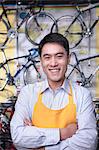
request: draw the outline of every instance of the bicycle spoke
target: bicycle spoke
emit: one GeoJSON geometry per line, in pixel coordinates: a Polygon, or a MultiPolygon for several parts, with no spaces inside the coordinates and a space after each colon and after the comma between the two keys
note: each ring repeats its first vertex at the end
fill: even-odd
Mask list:
{"type": "MultiPolygon", "coordinates": [[[[71,49],[75,47],[79,44],[83,37],[83,32],[82,34],[83,28],[83,27],[80,21],[80,20],[77,19],[73,22],[74,17],[72,16],[67,15],[65,16],[60,17],[57,21],[58,31],[58,33],[64,34],[63,35],[69,40],[70,46],[71,49]]],[[[52,30],[54,31],[56,30],[55,26],[54,25],[52,30]]]]}
{"type": "Polygon", "coordinates": [[[54,18],[51,14],[44,12],[40,12],[39,14],[35,15],[30,18],[29,19],[26,23],[26,25],[25,29],[26,35],[30,42],[34,44],[34,45],[38,45],[41,39],[47,34],[51,32],[51,28],[54,23],[55,19],[54,18]]]}

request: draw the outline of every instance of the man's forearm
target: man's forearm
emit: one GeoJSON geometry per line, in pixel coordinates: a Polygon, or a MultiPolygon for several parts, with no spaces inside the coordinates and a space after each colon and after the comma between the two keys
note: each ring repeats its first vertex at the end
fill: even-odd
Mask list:
{"type": "MultiPolygon", "coordinates": [[[[71,137],[72,135],[76,133],[77,129],[77,124],[73,123],[69,125],[65,128],[61,128],[60,131],[60,140],[64,140],[71,137]]],[[[24,125],[32,126],[32,122],[30,120],[26,119],[24,121],[24,125]]]]}
{"type": "Polygon", "coordinates": [[[69,125],[65,128],[61,128],[60,131],[60,139],[61,141],[71,137],[76,133],[77,129],[77,124],[74,123],[69,125]]]}

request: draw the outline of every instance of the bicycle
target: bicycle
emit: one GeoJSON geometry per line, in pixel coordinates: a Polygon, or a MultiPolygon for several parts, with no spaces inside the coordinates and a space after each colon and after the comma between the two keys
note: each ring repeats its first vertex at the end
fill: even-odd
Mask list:
{"type": "MultiPolygon", "coordinates": [[[[29,17],[35,14],[40,12],[41,11],[41,7],[40,6],[38,11],[35,11],[35,7],[33,8],[32,9],[32,5],[30,5],[26,7],[19,6],[19,8],[24,10],[25,12],[27,11],[27,12],[21,22],[18,24],[18,22],[16,23],[16,27],[13,27],[10,20],[8,16],[12,10],[16,12],[16,19],[18,16],[19,15],[18,12],[17,7],[12,9],[13,8],[5,7],[4,4],[5,0],[2,0],[0,3],[1,4],[2,12],[0,16],[0,25],[2,28],[0,30],[0,37],[1,41],[0,42],[1,42],[1,46],[4,46],[7,42],[9,39],[10,38],[12,39],[16,37],[17,35],[18,30],[22,27],[21,26],[26,22],[27,19],[28,21],[29,17]],[[30,10],[28,11],[26,10],[30,10]]],[[[15,20],[18,21],[17,19],[15,20]]]]}
{"type": "Polygon", "coordinates": [[[34,15],[28,19],[26,23],[25,30],[26,36],[27,38],[33,45],[38,46],[41,39],[49,33],[53,31],[52,30],[53,23],[56,27],[57,28],[56,20],[52,14],[48,12],[43,9],[38,14],[34,15]],[[35,22],[36,19],[39,26],[39,28],[37,28],[37,24],[35,22]]]}
{"type": "MultiPolygon", "coordinates": [[[[68,71],[66,77],[67,75],[67,79],[73,78],[71,79],[74,80],[80,84],[82,86],[90,87],[93,79],[95,76],[97,72],[98,74],[99,69],[99,65],[98,65],[92,70],[91,71],[93,72],[89,73],[88,71],[89,70],[85,70],[85,72],[88,72],[87,74],[85,74],[82,68],[82,65],[80,65],[84,62],[91,60],[93,60],[94,64],[95,63],[94,59],[97,58],[99,58],[99,54],[93,55],[94,56],[89,56],[85,58],[78,59],[78,58],[75,52],[73,52],[71,53],[71,57],[73,56],[75,60],[75,63],[74,64],[70,63],[68,67],[68,71]],[[74,74],[76,71],[76,78],[78,74],[79,79],[75,78],[77,79],[74,79],[74,75],[73,72],[74,74]]],[[[85,66],[87,64],[86,62],[85,66]]]]}
{"type": "Polygon", "coordinates": [[[14,107],[17,99],[18,98],[14,96],[7,100],[8,101],[4,103],[0,103],[0,150],[5,150],[10,149],[15,150],[15,148],[12,141],[10,131],[10,122],[14,112],[15,108],[14,107]]]}
{"type": "MultiPolygon", "coordinates": [[[[38,38],[39,40],[41,35],[42,39],[45,35],[51,31],[51,28],[52,24],[56,24],[55,21],[56,21],[52,14],[48,13],[44,11],[44,7],[38,5],[33,3],[32,5],[31,2],[28,6],[24,6],[24,7],[18,4],[16,9],[14,9],[16,12],[16,26],[14,29],[12,26],[9,18],[7,13],[9,10],[9,9],[4,7],[3,0],[0,2],[1,4],[3,12],[0,16],[0,26],[2,26],[2,28],[0,28],[0,45],[3,46],[6,44],[9,39],[14,39],[16,37],[18,38],[19,29],[21,28],[24,23],[26,24],[24,26],[25,30],[26,31],[24,31],[27,38],[27,39],[35,45],[38,45],[38,38]],[[19,21],[18,17],[21,17],[21,21],[19,21]],[[21,14],[18,13],[20,13],[19,10],[21,11],[22,10],[21,14]],[[42,9],[42,13],[41,11],[42,9]],[[23,13],[23,17],[22,15],[23,13]]],[[[10,10],[11,11],[11,8],[10,10]]]]}
{"type": "Polygon", "coordinates": [[[87,5],[89,6],[82,9],[81,9],[78,4],[78,6],[76,6],[76,14],[74,16],[68,15],[61,16],[61,17],[56,20],[56,22],[57,26],[53,24],[52,31],[52,32],[54,31],[55,33],[55,31],[64,35],[69,41],[70,45],[70,49],[72,49],[78,46],[81,42],[84,37],[88,37],[90,41],[90,38],[93,34],[93,30],[94,28],[97,24],[99,20],[99,15],[93,22],[92,24],[91,21],[91,10],[97,8],[95,7],[99,7],[99,1],[96,2],[98,3],[87,5]],[[87,12],[89,12],[89,24],[88,26],[85,20],[84,15],[84,14],[87,12]]]}
{"type": "Polygon", "coordinates": [[[30,71],[32,68],[32,75],[33,73],[34,77],[32,77],[33,81],[39,80],[41,77],[40,72],[38,70],[37,66],[40,62],[38,58],[38,49],[34,48],[29,50],[29,54],[27,55],[17,57],[13,58],[7,59],[5,52],[2,48],[1,51],[2,49],[2,54],[5,59],[5,61],[0,63],[0,91],[3,91],[7,85],[13,86],[11,85],[14,85],[17,89],[19,85],[17,84],[19,84],[18,81],[19,83],[18,79],[20,78],[20,74],[21,75],[23,82],[24,85],[27,84],[27,77],[31,76],[30,75],[29,69],[30,71]],[[14,75],[11,74],[10,65],[9,63],[11,63],[16,60],[23,59],[23,58],[25,59],[23,65],[22,63],[16,71],[15,71],[14,75]]]}

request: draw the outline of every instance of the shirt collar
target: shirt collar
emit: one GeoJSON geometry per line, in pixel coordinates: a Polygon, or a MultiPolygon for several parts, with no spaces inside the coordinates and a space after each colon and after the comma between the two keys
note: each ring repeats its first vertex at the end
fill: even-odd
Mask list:
{"type": "MultiPolygon", "coordinates": [[[[65,78],[65,79],[61,87],[58,88],[61,89],[62,89],[66,92],[71,95],[72,94],[70,90],[70,81],[69,80],[65,78]]],[[[41,93],[43,93],[47,90],[51,89],[48,83],[47,79],[46,79],[42,82],[41,93]]]]}

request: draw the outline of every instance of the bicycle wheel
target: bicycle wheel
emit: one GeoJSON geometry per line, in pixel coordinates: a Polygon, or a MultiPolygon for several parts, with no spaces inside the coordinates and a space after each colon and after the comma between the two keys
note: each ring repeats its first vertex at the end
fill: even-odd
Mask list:
{"type": "Polygon", "coordinates": [[[5,67],[1,65],[0,68],[0,91],[4,90],[4,89],[6,85],[8,80],[7,77],[7,71],[5,67]]]}
{"type": "Polygon", "coordinates": [[[5,87],[7,83],[8,79],[7,78],[9,67],[8,69],[8,64],[4,62],[6,62],[6,55],[3,48],[2,50],[1,48],[0,53],[0,91],[2,91],[5,87]],[[4,63],[5,63],[5,64],[4,65],[4,63]]]}
{"type": "Polygon", "coordinates": [[[4,46],[8,39],[7,35],[8,33],[9,26],[8,25],[4,19],[0,19],[0,47],[4,46]]]}
{"type": "Polygon", "coordinates": [[[33,44],[36,45],[38,45],[41,39],[46,35],[51,32],[52,25],[54,24],[56,25],[54,17],[50,14],[45,12],[40,12],[40,13],[33,16],[28,19],[26,23],[25,30],[26,36],[29,41],[33,44]]]}
{"type": "Polygon", "coordinates": [[[75,48],[81,41],[83,37],[83,25],[82,25],[80,20],[78,19],[75,20],[74,16],[66,15],[67,16],[63,16],[57,19],[56,24],[57,22],[57,26],[55,24],[55,26],[53,25],[52,29],[52,33],[53,31],[57,31],[56,28],[57,27],[58,27],[58,33],[60,33],[66,37],[69,41],[70,49],[75,48]]]}
{"type": "MultiPolygon", "coordinates": [[[[33,64],[30,64],[29,67],[28,65],[24,71],[23,77],[25,86],[27,84],[31,84],[39,80],[40,76],[40,74],[38,70],[37,72],[38,68],[35,64],[35,68],[33,64]]],[[[38,64],[38,66],[39,66],[39,65],[38,64]]]]}

